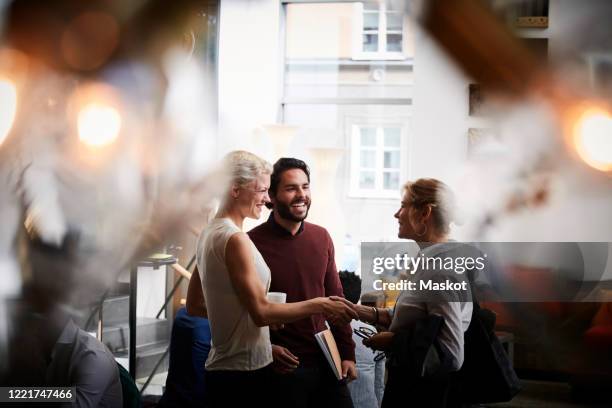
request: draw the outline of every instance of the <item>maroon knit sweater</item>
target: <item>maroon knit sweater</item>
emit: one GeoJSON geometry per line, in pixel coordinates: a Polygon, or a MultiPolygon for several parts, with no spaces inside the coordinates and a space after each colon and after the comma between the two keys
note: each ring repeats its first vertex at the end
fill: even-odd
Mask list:
{"type": "MultiPolygon", "coordinates": [[[[295,237],[276,222],[271,213],[268,221],[251,230],[248,234],[271,270],[271,282],[270,291],[287,293],[287,302],[296,302],[323,296],[343,296],[343,291],[335,265],[333,241],[326,229],[304,221],[295,237]]],[[[271,331],[272,344],[280,345],[288,349],[300,359],[300,364],[307,367],[326,361],[314,337],[315,333],[326,329],[324,315],[316,315],[283,326],[283,330],[271,331]]],[[[342,359],[355,361],[355,348],[350,324],[338,326],[330,325],[342,359]]]]}

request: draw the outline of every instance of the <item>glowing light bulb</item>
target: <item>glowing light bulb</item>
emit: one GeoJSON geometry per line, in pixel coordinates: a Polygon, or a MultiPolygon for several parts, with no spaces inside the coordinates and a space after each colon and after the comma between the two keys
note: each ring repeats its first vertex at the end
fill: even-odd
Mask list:
{"type": "Polygon", "coordinates": [[[588,110],[580,116],[574,128],[574,135],[573,139],[576,150],[581,159],[590,166],[598,170],[607,172],[612,170],[612,118],[606,112],[599,110],[588,110]]]}
{"type": "Polygon", "coordinates": [[[13,125],[17,108],[17,90],[15,85],[10,80],[4,79],[0,79],[0,145],[2,144],[8,135],[13,125]]]}
{"type": "Polygon", "coordinates": [[[121,126],[121,117],[118,111],[112,107],[104,104],[91,103],[85,106],[79,111],[77,122],[79,138],[82,142],[92,147],[101,147],[106,146],[114,142],[118,136],[121,126]]]}

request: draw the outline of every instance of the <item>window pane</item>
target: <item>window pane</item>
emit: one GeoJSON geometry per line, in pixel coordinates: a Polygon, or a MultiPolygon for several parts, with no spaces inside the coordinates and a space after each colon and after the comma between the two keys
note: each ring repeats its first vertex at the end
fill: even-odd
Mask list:
{"type": "Polygon", "coordinates": [[[368,52],[377,52],[378,50],[378,35],[376,34],[367,34],[363,35],[363,51],[368,52]]]}
{"type": "Polygon", "coordinates": [[[369,30],[378,31],[379,27],[379,13],[375,12],[377,13],[364,13],[363,17],[364,21],[364,30],[369,30]]]}
{"type": "Polygon", "coordinates": [[[398,151],[385,151],[384,154],[384,167],[387,168],[399,169],[400,165],[400,152],[398,151]]]}
{"type": "Polygon", "coordinates": [[[399,172],[384,172],[383,175],[383,188],[386,190],[398,190],[399,188],[399,172]]]}
{"type": "Polygon", "coordinates": [[[400,128],[392,127],[394,128],[389,127],[388,128],[384,128],[384,146],[387,147],[400,147],[400,140],[401,130],[400,128]]]}
{"type": "Polygon", "coordinates": [[[387,30],[390,31],[402,31],[403,21],[403,19],[402,14],[398,13],[387,13],[387,30]]]}
{"type": "Polygon", "coordinates": [[[377,152],[369,150],[371,151],[362,150],[360,153],[360,167],[365,168],[375,168],[376,166],[376,153],[377,152]]]}
{"type": "Polygon", "coordinates": [[[360,135],[361,133],[360,142],[361,146],[372,146],[372,147],[376,146],[376,128],[370,127],[364,127],[360,128],[360,135]]]}
{"type": "Polygon", "coordinates": [[[401,52],[402,50],[402,34],[387,34],[387,51],[392,52],[401,52]]]}
{"type": "Polygon", "coordinates": [[[375,172],[371,171],[362,171],[361,173],[360,171],[359,184],[359,188],[362,189],[374,189],[375,187],[375,172]]]}

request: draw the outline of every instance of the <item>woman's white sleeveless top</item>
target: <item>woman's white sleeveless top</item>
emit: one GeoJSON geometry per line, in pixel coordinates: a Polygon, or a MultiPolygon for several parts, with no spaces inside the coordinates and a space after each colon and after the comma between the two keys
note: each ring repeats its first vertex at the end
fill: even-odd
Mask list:
{"type": "MultiPolygon", "coordinates": [[[[230,280],[225,261],[227,243],[232,236],[242,231],[228,218],[214,218],[200,236],[197,243],[196,255],[212,336],[211,349],[205,365],[207,370],[226,370],[249,371],[261,368],[272,362],[272,355],[269,328],[256,326],[248,312],[241,302],[230,280]]],[[[255,269],[267,293],[270,285],[270,270],[263,258],[252,242],[250,241],[255,269]]]]}

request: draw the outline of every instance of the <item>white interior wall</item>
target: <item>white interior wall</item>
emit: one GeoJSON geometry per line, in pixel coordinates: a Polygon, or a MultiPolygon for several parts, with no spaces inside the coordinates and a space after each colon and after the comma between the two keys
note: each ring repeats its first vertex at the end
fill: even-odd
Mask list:
{"type": "Polygon", "coordinates": [[[414,179],[425,177],[433,177],[449,182],[460,166],[465,163],[466,157],[468,119],[468,80],[446,56],[437,44],[420,28],[416,28],[414,79],[413,89],[412,144],[409,178],[414,179]]]}
{"type": "Polygon", "coordinates": [[[223,154],[231,150],[240,148],[255,151],[255,146],[251,139],[254,131],[261,125],[275,123],[277,119],[281,70],[280,37],[280,5],[278,0],[222,0],[220,5],[218,90],[219,98],[219,154],[223,154]]]}

